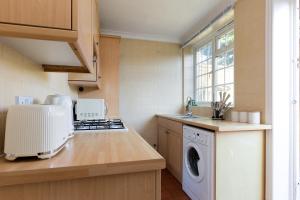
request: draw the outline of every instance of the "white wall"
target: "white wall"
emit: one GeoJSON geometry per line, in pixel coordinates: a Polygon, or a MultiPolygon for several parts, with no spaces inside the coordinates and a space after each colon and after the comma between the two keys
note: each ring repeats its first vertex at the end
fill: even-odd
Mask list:
{"type": "Polygon", "coordinates": [[[182,74],[181,51],[180,47],[178,44],[154,42],[138,40],[122,39],[121,42],[120,79],[120,114],[123,119],[128,125],[133,127],[151,144],[157,144],[157,126],[155,114],[162,113],[174,113],[181,112],[182,106],[182,74]]]}

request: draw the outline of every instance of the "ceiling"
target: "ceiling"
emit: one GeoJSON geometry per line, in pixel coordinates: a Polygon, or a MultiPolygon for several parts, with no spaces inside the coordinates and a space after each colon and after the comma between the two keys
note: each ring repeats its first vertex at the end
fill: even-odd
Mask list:
{"type": "Polygon", "coordinates": [[[119,35],[126,38],[131,38],[152,40],[182,43],[186,42],[188,39],[208,23],[212,19],[226,8],[232,0],[100,0],[100,9],[101,33],[108,34],[119,35]]]}

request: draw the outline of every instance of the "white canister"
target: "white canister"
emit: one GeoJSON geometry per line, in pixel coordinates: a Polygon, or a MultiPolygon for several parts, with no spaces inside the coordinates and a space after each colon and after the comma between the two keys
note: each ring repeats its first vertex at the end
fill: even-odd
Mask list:
{"type": "Polygon", "coordinates": [[[249,112],[248,115],[248,123],[253,124],[260,124],[260,112],[249,112]]]}
{"type": "Polygon", "coordinates": [[[239,122],[243,123],[247,123],[248,121],[248,113],[246,112],[240,112],[239,115],[239,122]]]}
{"type": "Polygon", "coordinates": [[[235,111],[232,111],[231,114],[231,121],[235,122],[239,122],[239,112],[235,111]]]}

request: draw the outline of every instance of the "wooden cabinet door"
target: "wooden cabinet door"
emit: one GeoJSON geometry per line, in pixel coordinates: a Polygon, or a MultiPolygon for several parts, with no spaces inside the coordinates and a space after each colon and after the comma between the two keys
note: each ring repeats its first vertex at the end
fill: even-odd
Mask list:
{"type": "Polygon", "coordinates": [[[181,182],[182,176],[182,135],[179,133],[178,133],[168,130],[167,133],[167,151],[168,157],[167,162],[167,166],[170,172],[181,182]]]}
{"type": "Polygon", "coordinates": [[[93,0],[92,3],[92,21],[93,31],[94,37],[100,34],[100,24],[99,11],[98,0],[93,0]]]}
{"type": "Polygon", "coordinates": [[[45,27],[61,29],[65,29],[72,30],[72,0],[0,0],[0,22],[4,23],[24,25],[31,26],[45,27]]]}
{"type": "Polygon", "coordinates": [[[89,72],[94,73],[93,59],[94,51],[93,43],[94,39],[93,28],[93,11],[92,7],[95,0],[77,0],[78,2],[78,17],[77,15],[78,20],[77,24],[78,32],[78,39],[76,43],[71,44],[72,49],[76,49],[76,51],[78,51],[81,56],[81,62],[88,68],[89,72]]]}
{"type": "Polygon", "coordinates": [[[168,147],[167,138],[167,129],[161,126],[159,126],[158,129],[158,150],[159,152],[166,160],[168,163],[168,149],[167,145],[168,147]]]}

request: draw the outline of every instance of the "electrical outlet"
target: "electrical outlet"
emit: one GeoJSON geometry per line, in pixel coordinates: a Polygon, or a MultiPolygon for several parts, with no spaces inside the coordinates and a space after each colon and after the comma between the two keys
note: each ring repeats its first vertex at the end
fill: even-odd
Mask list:
{"type": "Polygon", "coordinates": [[[24,105],[33,104],[33,97],[27,96],[16,96],[15,99],[15,104],[20,105],[24,105]]]}

